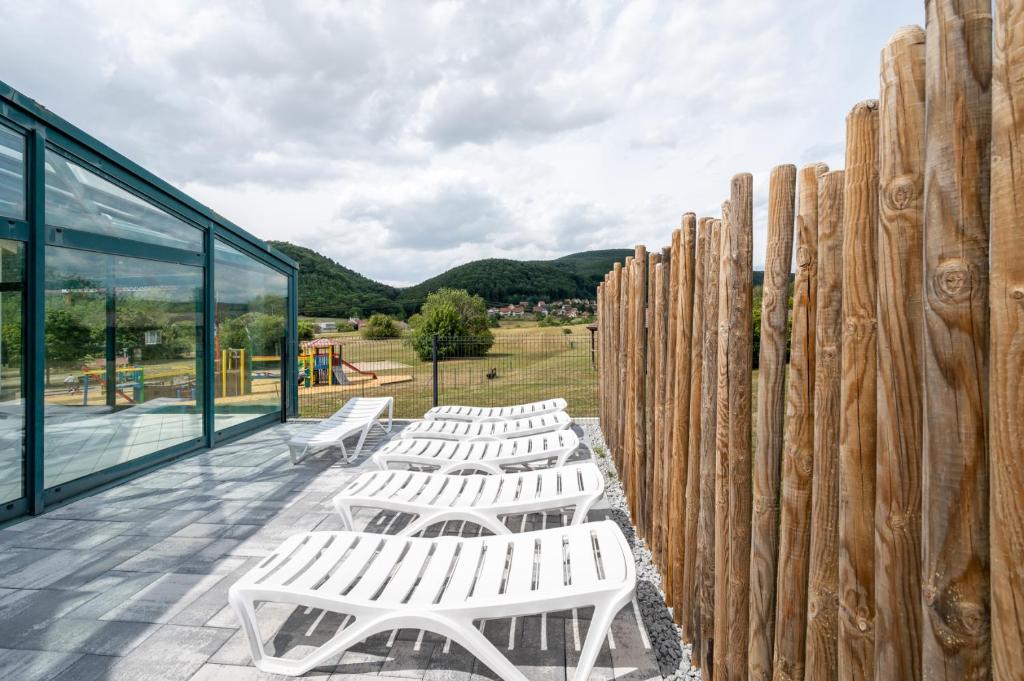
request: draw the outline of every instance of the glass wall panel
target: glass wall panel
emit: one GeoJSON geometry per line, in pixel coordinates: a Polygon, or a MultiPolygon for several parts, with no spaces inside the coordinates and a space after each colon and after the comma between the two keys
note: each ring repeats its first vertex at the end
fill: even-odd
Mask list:
{"type": "Polygon", "coordinates": [[[48,246],[46,254],[44,471],[48,488],[203,436],[202,409],[196,399],[201,395],[203,274],[199,267],[48,246]]]}
{"type": "Polygon", "coordinates": [[[287,276],[262,264],[218,239],[215,246],[215,320],[216,324],[215,391],[215,429],[219,431],[242,422],[280,410],[282,388],[281,363],[282,341],[286,329],[288,285],[287,276]]]}
{"type": "Polygon", "coordinates": [[[24,154],[25,140],[22,135],[0,124],[0,215],[24,220],[25,212],[25,183],[24,154]]]}
{"type": "Polygon", "coordinates": [[[24,315],[24,246],[19,242],[0,239],[0,503],[6,503],[24,497],[24,437],[25,403],[23,396],[22,370],[24,363],[23,325],[24,315]]]}
{"type": "Polygon", "coordinates": [[[47,224],[198,252],[202,251],[203,234],[200,230],[53,151],[47,149],[45,167],[46,175],[45,210],[47,224]]]}

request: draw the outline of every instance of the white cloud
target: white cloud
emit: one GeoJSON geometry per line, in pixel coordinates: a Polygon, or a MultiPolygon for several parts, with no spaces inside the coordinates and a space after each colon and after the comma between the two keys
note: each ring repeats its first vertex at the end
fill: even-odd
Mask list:
{"type": "Polygon", "coordinates": [[[878,96],[878,52],[897,27],[924,20],[919,5],[878,0],[694,0],[690,2],[478,3],[371,3],[196,0],[161,2],[41,0],[0,5],[0,53],[7,82],[264,238],[295,240],[382,281],[411,283],[468,260],[484,257],[546,258],[581,249],[664,245],[683,211],[716,214],[735,172],[755,173],[755,265],[763,261],[764,204],[769,170],[778,163],[841,162],[845,113],[859,100],[878,96]]]}

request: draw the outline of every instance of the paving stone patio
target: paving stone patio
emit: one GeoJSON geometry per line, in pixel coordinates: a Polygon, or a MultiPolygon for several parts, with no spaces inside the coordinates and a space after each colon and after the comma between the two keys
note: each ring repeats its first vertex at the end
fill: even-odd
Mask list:
{"type": "MultiPolygon", "coordinates": [[[[252,668],[245,637],[226,601],[229,586],[288,536],[300,531],[341,529],[329,499],[353,474],[371,467],[367,456],[388,438],[369,439],[361,459],[349,466],[324,453],[292,466],[285,445],[290,434],[305,425],[293,422],[266,430],[245,439],[165,467],[126,483],[0,530],[0,678],[24,681],[266,681],[286,678],[252,668]]],[[[374,636],[302,678],[336,681],[391,677],[445,681],[478,681],[496,677],[455,643],[427,632],[403,630],[374,636]]],[[[496,612],[483,631],[531,679],[570,681],[589,620],[587,610],[508,619],[496,612]]],[[[591,679],[639,681],[661,677],[635,603],[619,612],[591,679]]],[[[328,639],[342,622],[342,614],[265,603],[258,612],[270,652],[297,658],[328,639]]],[[[365,511],[356,518],[379,530],[398,528],[403,519],[365,511]]],[[[530,516],[507,521],[527,527],[560,520],[530,516]]],[[[604,518],[607,506],[599,503],[590,519],[604,518]]],[[[444,526],[433,531],[451,533],[467,529],[444,526]]],[[[585,459],[592,455],[584,445],[575,457],[585,459]]]]}

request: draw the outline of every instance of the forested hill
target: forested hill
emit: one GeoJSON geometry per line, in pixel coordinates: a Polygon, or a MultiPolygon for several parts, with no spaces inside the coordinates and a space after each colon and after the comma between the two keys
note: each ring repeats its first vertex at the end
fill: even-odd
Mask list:
{"type": "Polygon", "coordinates": [[[429,293],[440,288],[461,288],[481,297],[490,305],[504,304],[527,299],[594,298],[597,284],[616,261],[622,261],[634,251],[627,249],[618,249],[580,252],[549,261],[522,261],[506,259],[484,259],[458,266],[412,287],[396,288],[370,279],[310,249],[281,241],[271,241],[270,244],[299,262],[299,313],[305,316],[324,317],[368,316],[376,311],[403,317],[415,313],[429,293]]]}

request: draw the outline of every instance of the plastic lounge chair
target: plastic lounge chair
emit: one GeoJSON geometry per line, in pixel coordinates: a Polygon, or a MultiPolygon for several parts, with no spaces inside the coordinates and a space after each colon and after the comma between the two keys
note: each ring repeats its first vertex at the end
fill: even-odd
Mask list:
{"type": "Polygon", "coordinates": [[[566,400],[561,398],[501,407],[478,407],[451,405],[434,407],[424,414],[424,420],[446,420],[475,422],[498,421],[547,414],[565,410],[567,406],[566,400]]]}
{"type": "Polygon", "coordinates": [[[372,426],[377,425],[386,433],[391,431],[392,425],[394,401],[392,397],[367,398],[357,397],[351,399],[336,413],[312,427],[296,434],[290,439],[288,444],[292,463],[297,464],[311,449],[338,446],[346,462],[352,461],[359,453],[372,426]],[[344,438],[359,433],[359,439],[351,454],[344,445],[344,438]],[[387,409],[387,425],[382,424],[378,418],[387,409]]]}
{"type": "Polygon", "coordinates": [[[632,554],[623,534],[611,520],[518,534],[465,538],[459,537],[419,538],[340,531],[301,533],[289,538],[278,549],[229,588],[229,601],[246,631],[255,667],[268,673],[301,675],[376,633],[405,628],[426,630],[449,638],[468,650],[505,681],[528,680],[473,624],[477,619],[520,616],[594,606],[591,622],[577,665],[576,679],[587,680],[615,614],[634,597],[636,577],[632,554]],[[255,602],[269,601],[342,613],[350,616],[332,638],[299,660],[266,655],[256,620],[255,602]]]}
{"type": "Polygon", "coordinates": [[[399,534],[411,536],[437,523],[447,521],[468,521],[485,528],[496,534],[511,533],[500,518],[509,515],[518,515],[574,507],[571,524],[578,524],[584,521],[589,511],[604,492],[604,476],[595,463],[586,463],[560,468],[485,476],[479,475],[458,476],[412,471],[375,471],[361,474],[334,497],[333,504],[341,516],[345,529],[354,530],[353,508],[372,508],[417,515],[416,519],[406,525],[399,534]]]}
{"type": "Polygon", "coordinates": [[[400,465],[434,469],[437,473],[452,474],[467,472],[501,473],[505,467],[543,463],[553,459],[556,467],[563,466],[580,444],[579,436],[571,428],[529,437],[482,441],[461,441],[402,438],[392,439],[373,455],[373,461],[382,471],[400,465]]]}
{"type": "Polygon", "coordinates": [[[497,421],[475,422],[426,420],[415,421],[399,432],[398,438],[418,438],[483,441],[537,435],[569,428],[572,424],[572,420],[565,411],[549,414],[497,421]]]}

